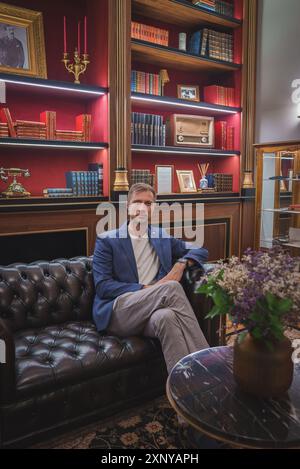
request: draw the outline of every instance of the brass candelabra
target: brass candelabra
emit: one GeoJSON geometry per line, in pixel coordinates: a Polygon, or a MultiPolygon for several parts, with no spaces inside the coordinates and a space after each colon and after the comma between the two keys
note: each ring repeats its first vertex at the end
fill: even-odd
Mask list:
{"type": "Polygon", "coordinates": [[[62,61],[64,64],[68,72],[73,74],[75,78],[75,79],[74,83],[79,84],[80,84],[80,80],[79,79],[80,75],[84,73],[87,69],[88,64],[90,63],[88,54],[83,53],[82,58],[79,53],[77,48],[75,48],[74,55],[74,62],[70,64],[69,53],[65,52],[64,52],[62,61]]]}

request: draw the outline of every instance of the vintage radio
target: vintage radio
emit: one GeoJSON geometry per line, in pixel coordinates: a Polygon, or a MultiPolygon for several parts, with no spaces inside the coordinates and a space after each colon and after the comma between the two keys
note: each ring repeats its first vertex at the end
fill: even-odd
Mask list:
{"type": "Polygon", "coordinates": [[[214,117],[207,117],[192,115],[173,114],[167,121],[167,141],[170,146],[181,146],[204,147],[206,148],[214,146],[214,117]]]}

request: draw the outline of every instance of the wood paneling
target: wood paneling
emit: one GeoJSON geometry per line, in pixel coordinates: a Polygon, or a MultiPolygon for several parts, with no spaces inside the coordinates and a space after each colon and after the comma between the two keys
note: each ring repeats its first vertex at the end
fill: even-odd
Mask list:
{"type": "MultiPolygon", "coordinates": [[[[72,210],[74,211],[56,212],[20,212],[0,214],[0,246],[1,244],[1,235],[6,234],[49,232],[61,230],[64,231],[80,229],[87,229],[87,240],[88,244],[87,249],[89,255],[93,254],[96,237],[96,225],[100,218],[100,217],[96,215],[96,210],[72,210]]],[[[34,244],[32,247],[34,251],[34,244]]]]}

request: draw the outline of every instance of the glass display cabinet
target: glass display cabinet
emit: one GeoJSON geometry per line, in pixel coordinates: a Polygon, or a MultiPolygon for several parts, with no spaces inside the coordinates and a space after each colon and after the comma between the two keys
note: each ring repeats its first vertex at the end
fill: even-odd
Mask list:
{"type": "Polygon", "coordinates": [[[288,249],[292,255],[300,256],[300,143],[293,145],[281,145],[257,146],[256,152],[257,164],[256,185],[257,189],[256,198],[256,248],[263,248],[268,249],[277,245],[281,245],[288,249]]]}

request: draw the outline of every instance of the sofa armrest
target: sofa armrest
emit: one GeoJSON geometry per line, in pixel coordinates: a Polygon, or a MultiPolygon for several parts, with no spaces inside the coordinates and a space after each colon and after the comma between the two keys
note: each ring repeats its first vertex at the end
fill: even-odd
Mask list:
{"type": "Polygon", "coordinates": [[[12,333],[5,322],[5,321],[0,318],[0,402],[8,402],[14,398],[15,392],[15,350],[13,334],[12,333]]]}
{"type": "MultiPolygon", "coordinates": [[[[204,273],[203,269],[194,266],[191,268],[187,268],[184,273],[181,283],[190,302],[200,326],[210,346],[217,346],[222,343],[221,322],[219,317],[212,319],[204,319],[212,307],[212,300],[204,295],[195,292],[199,284],[204,273]]],[[[205,269],[206,272],[208,269],[205,269]]]]}

